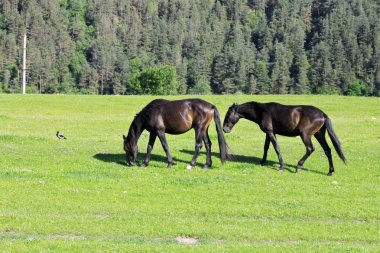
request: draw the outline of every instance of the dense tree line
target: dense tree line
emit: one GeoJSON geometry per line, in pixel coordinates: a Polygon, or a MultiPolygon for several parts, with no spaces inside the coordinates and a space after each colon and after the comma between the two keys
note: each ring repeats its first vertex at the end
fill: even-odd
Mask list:
{"type": "Polygon", "coordinates": [[[135,0],[0,0],[0,92],[20,92],[22,57],[22,38],[25,31],[28,37],[27,79],[29,92],[52,93],[130,94],[197,94],[201,93],[298,94],[308,93],[380,96],[380,4],[375,0],[135,0]]]}

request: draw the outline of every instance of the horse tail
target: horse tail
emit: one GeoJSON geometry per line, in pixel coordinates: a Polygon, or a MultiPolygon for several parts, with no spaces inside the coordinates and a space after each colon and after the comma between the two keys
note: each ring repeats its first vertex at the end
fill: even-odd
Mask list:
{"type": "Polygon", "coordinates": [[[214,113],[214,120],[216,125],[216,129],[218,137],[218,140],[220,152],[220,159],[223,164],[228,158],[229,160],[228,147],[226,141],[223,134],[220,118],[219,113],[216,107],[214,106],[213,105],[214,113]]]}
{"type": "Polygon", "coordinates": [[[339,156],[346,165],[347,163],[347,161],[343,153],[340,142],[338,138],[333,129],[332,123],[330,119],[329,119],[327,115],[323,115],[325,116],[325,125],[327,129],[329,135],[335,149],[339,156]]]}

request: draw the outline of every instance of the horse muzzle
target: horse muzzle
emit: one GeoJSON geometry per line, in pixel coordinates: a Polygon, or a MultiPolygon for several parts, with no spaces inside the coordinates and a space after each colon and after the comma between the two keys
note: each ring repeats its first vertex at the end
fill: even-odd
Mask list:
{"type": "Polygon", "coordinates": [[[230,133],[231,131],[231,129],[230,128],[225,126],[224,128],[223,126],[223,131],[226,133],[230,133]]]}
{"type": "Polygon", "coordinates": [[[131,167],[135,165],[135,162],[128,161],[126,162],[127,166],[131,167]]]}

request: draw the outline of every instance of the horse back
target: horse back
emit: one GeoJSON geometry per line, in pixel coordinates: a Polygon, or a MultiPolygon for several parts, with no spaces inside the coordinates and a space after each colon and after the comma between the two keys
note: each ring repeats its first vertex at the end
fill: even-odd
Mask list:
{"type": "Polygon", "coordinates": [[[150,102],[152,103],[147,105],[151,107],[146,118],[147,125],[146,129],[150,131],[159,129],[164,131],[170,134],[181,134],[188,131],[192,128],[197,126],[201,122],[209,122],[212,117],[205,118],[210,112],[213,108],[213,106],[207,102],[203,100],[199,99],[188,99],[171,101],[161,99],[150,102]]]}
{"type": "Polygon", "coordinates": [[[324,113],[319,109],[313,106],[303,105],[284,105],[276,103],[269,103],[260,105],[263,107],[263,120],[264,128],[268,129],[272,128],[273,132],[277,134],[288,136],[297,136],[301,134],[307,128],[311,126],[316,129],[318,129],[323,125],[324,121],[324,113]]]}

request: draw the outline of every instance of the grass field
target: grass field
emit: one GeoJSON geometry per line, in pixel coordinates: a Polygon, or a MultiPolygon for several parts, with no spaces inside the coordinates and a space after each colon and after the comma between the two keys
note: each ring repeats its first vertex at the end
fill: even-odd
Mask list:
{"type": "MultiPolygon", "coordinates": [[[[279,164],[273,148],[269,149],[267,166],[258,165],[262,155],[265,136],[255,124],[244,120],[239,121],[231,133],[225,135],[234,159],[222,166],[219,160],[217,138],[213,122],[210,129],[210,136],[213,143],[213,170],[201,170],[205,160],[204,148],[198,160],[198,168],[189,171],[184,169],[191,158],[194,148],[194,131],[178,136],[166,136],[176,165],[166,170],[166,158],[159,141],[155,145],[150,166],[146,169],[125,167],[122,139],[136,113],[155,97],[143,96],[126,96],[0,95],[0,251],[5,252],[189,252],[380,252],[380,98],[367,98],[328,96],[200,96],[217,106],[223,119],[229,105],[254,100],[262,102],[275,101],[288,104],[312,104],[322,109],[331,119],[349,163],[346,167],[333,150],[333,157],[336,171],[333,177],[327,177],[328,163],[320,145],[313,139],[316,150],[305,163],[303,172],[295,174],[295,165],[306,150],[299,138],[277,137],[286,165],[284,174],[277,171],[279,164]],[[67,140],[58,140],[55,136],[57,129],[67,136],[67,140]],[[186,238],[194,244],[183,244],[186,238]]],[[[139,141],[139,162],[143,160],[149,135],[145,131],[139,141]]],[[[168,97],[173,100],[184,97],[168,97]]]]}

